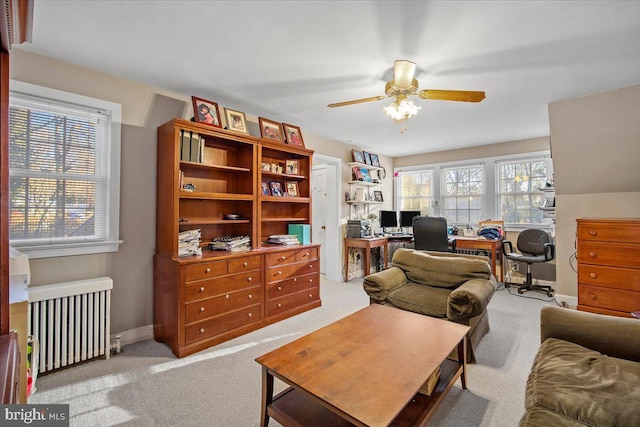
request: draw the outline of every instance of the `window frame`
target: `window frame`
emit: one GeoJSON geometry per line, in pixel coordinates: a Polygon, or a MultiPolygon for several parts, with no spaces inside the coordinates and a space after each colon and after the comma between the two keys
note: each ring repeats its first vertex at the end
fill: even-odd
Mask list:
{"type": "MultiPolygon", "coordinates": [[[[480,199],[480,218],[484,217],[486,210],[486,174],[484,162],[471,162],[473,163],[443,165],[440,169],[441,181],[440,197],[441,201],[441,206],[440,213],[442,217],[447,218],[448,224],[459,226],[470,224],[475,224],[475,222],[469,221],[450,221],[447,217],[447,205],[446,200],[451,197],[458,199],[459,196],[448,196],[446,191],[447,181],[446,176],[449,171],[458,170],[480,169],[481,175],[481,191],[479,195],[480,199]]],[[[473,197],[471,192],[459,197],[464,197],[468,198],[473,197]]],[[[471,211],[471,206],[466,210],[471,211]]]]}
{"type": "MultiPolygon", "coordinates": [[[[421,215],[432,215],[434,209],[437,205],[436,191],[437,187],[436,182],[437,178],[432,167],[415,167],[411,168],[406,168],[402,170],[398,170],[394,171],[394,180],[395,178],[394,193],[396,197],[394,197],[394,210],[398,211],[402,210],[400,206],[401,206],[402,199],[408,199],[408,197],[401,197],[401,179],[400,175],[404,174],[425,173],[430,174],[430,192],[433,197],[426,198],[429,202],[429,212],[423,212],[421,209],[421,215]]],[[[421,199],[418,197],[412,197],[412,199],[421,199]]]]}
{"type": "MultiPolygon", "coordinates": [[[[121,105],[116,103],[18,81],[10,80],[10,106],[11,99],[15,94],[43,100],[47,100],[64,105],[74,105],[84,108],[100,109],[107,112],[111,117],[110,126],[107,130],[109,139],[104,148],[104,161],[102,165],[106,174],[106,191],[103,212],[105,219],[104,238],[94,240],[77,242],[50,242],[40,241],[31,243],[10,241],[10,244],[21,252],[27,254],[31,259],[116,252],[122,242],[119,238],[120,182],[121,130],[121,105]]],[[[100,207],[96,200],[96,208],[100,207]]]]}

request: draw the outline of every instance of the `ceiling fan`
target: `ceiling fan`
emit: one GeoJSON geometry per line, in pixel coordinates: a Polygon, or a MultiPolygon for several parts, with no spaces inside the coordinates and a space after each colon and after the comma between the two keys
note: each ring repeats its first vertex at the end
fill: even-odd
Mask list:
{"type": "Polygon", "coordinates": [[[391,97],[396,97],[396,101],[389,106],[384,108],[386,114],[398,121],[405,120],[415,114],[421,107],[415,105],[408,97],[416,95],[423,99],[441,100],[467,102],[481,102],[485,97],[485,92],[481,91],[434,90],[426,89],[418,91],[418,82],[414,77],[416,64],[410,61],[404,60],[396,60],[394,63],[394,79],[386,83],[385,88],[385,96],[377,96],[330,104],[327,106],[331,108],[382,100],[391,97]]]}

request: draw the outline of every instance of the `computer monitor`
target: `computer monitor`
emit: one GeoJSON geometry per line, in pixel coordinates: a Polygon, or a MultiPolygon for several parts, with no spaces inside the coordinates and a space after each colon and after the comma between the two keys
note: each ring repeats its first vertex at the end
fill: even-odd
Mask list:
{"type": "Polygon", "coordinates": [[[400,227],[412,227],[412,221],[415,216],[420,216],[420,211],[400,211],[400,227]]]}
{"type": "Polygon", "coordinates": [[[379,212],[380,216],[380,225],[383,229],[391,227],[398,227],[397,212],[395,211],[388,211],[382,210],[379,212]]]}

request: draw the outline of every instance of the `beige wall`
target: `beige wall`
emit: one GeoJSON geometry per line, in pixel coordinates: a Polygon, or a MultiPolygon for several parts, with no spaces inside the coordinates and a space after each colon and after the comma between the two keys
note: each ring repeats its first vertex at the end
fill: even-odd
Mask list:
{"type": "MultiPolygon", "coordinates": [[[[61,61],[15,49],[12,52],[10,75],[12,79],[122,104],[122,136],[120,222],[120,239],[124,242],[116,253],[37,259],[31,261],[33,286],[109,275],[115,281],[112,296],[112,332],[116,333],[149,325],[153,322],[152,300],[153,296],[153,256],[155,248],[156,127],[176,117],[188,118],[192,116],[191,95],[179,94],[80,67],[61,61]]],[[[346,162],[351,161],[351,146],[305,133],[303,128],[305,146],[319,153],[339,158],[346,162]]],[[[249,129],[252,133],[259,132],[257,124],[259,112],[246,112],[249,129]]],[[[381,163],[389,172],[392,168],[392,158],[381,156],[381,163]]],[[[385,194],[392,194],[390,173],[384,184],[385,194]]],[[[343,216],[349,215],[348,204],[342,203],[343,216]]],[[[343,182],[348,179],[348,166],[343,167],[343,182]]]]}
{"type": "Polygon", "coordinates": [[[555,177],[556,199],[557,283],[558,293],[577,296],[577,277],[573,257],[575,250],[576,219],[582,217],[640,217],[640,168],[638,164],[640,157],[640,85],[629,87],[550,104],[549,111],[552,152],[555,177]]]}

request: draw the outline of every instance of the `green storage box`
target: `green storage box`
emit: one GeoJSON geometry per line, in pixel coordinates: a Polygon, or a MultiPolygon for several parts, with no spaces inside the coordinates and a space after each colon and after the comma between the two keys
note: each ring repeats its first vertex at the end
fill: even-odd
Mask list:
{"type": "Polygon", "coordinates": [[[310,229],[310,224],[288,224],[288,233],[292,235],[296,235],[301,244],[311,244],[310,229]]]}

